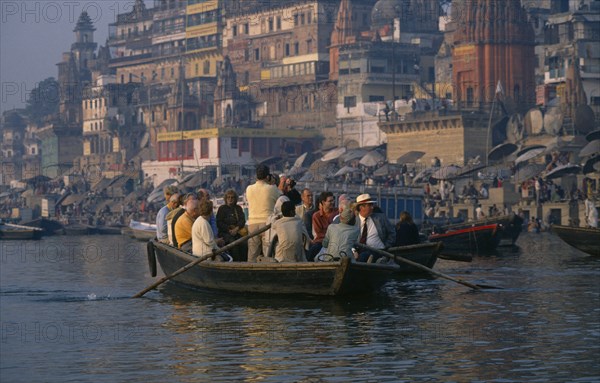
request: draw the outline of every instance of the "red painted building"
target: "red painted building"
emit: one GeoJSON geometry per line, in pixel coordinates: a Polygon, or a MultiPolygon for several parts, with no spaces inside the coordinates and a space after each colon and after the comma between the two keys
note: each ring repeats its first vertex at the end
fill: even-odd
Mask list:
{"type": "Polygon", "coordinates": [[[454,86],[454,98],[462,109],[484,109],[490,106],[498,89],[498,83],[500,81],[503,99],[512,99],[516,105],[526,107],[535,104],[536,89],[534,70],[536,63],[534,52],[534,33],[520,0],[458,0],[453,3],[452,18],[456,26],[454,34],[454,48],[452,57],[454,86]]]}

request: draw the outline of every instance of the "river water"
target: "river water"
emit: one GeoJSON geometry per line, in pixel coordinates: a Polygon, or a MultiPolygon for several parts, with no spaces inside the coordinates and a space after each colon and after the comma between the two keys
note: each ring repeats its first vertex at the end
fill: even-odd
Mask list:
{"type": "Polygon", "coordinates": [[[473,263],[438,262],[434,269],[472,282],[503,287],[499,289],[476,291],[443,279],[403,279],[389,282],[380,293],[363,297],[343,298],[254,296],[188,291],[168,283],[140,299],[128,298],[157,279],[149,277],[144,244],[122,236],[49,237],[37,242],[0,242],[0,382],[441,382],[600,382],[600,259],[584,255],[549,233],[523,235],[518,239],[519,249],[505,249],[492,256],[474,258],[473,263]]]}

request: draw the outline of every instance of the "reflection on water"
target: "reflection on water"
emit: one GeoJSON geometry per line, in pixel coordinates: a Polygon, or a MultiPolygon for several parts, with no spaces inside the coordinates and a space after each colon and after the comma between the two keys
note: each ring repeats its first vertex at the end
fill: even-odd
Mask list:
{"type": "Polygon", "coordinates": [[[0,242],[0,315],[2,324],[0,381],[21,382],[107,381],[150,382],[176,381],[183,382],[211,381],[284,382],[313,381],[339,382],[358,381],[386,382],[465,381],[600,381],[600,259],[585,256],[550,234],[526,234],[520,237],[517,249],[500,249],[495,255],[475,258],[472,263],[439,262],[435,269],[472,282],[498,286],[503,289],[475,291],[443,279],[401,279],[389,282],[380,293],[366,296],[334,298],[293,296],[285,297],[193,291],[168,283],[139,300],[128,298],[152,282],[147,269],[144,244],[121,237],[48,238],[36,243],[0,242]]]}

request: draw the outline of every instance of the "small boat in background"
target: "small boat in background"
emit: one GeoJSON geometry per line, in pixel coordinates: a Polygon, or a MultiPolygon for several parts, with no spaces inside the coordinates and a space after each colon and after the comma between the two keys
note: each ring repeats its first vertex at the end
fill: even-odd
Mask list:
{"type": "Polygon", "coordinates": [[[49,235],[64,234],[64,225],[56,220],[41,217],[34,220],[26,222],[20,223],[25,226],[35,227],[39,228],[43,230],[42,235],[46,236],[49,235]]]}
{"type": "Polygon", "coordinates": [[[153,224],[131,220],[129,226],[129,231],[128,235],[132,236],[137,239],[141,241],[147,241],[156,238],[156,224],[153,224]]]}
{"type": "Polygon", "coordinates": [[[499,244],[501,237],[501,230],[499,224],[496,223],[487,225],[479,225],[456,229],[450,229],[444,233],[436,234],[431,234],[428,241],[435,242],[442,242],[444,246],[441,253],[450,256],[454,255],[459,256],[467,254],[479,255],[493,252],[499,244]]]}
{"type": "Polygon", "coordinates": [[[6,223],[0,223],[0,240],[36,240],[40,239],[43,233],[43,229],[35,227],[12,224],[6,223]]]}
{"type": "Polygon", "coordinates": [[[77,223],[72,223],[74,224],[69,224],[64,226],[64,231],[66,235],[75,236],[85,235],[96,234],[96,227],[94,226],[77,223]]]}
{"type": "Polygon", "coordinates": [[[571,246],[576,248],[581,251],[594,256],[600,256],[600,229],[596,228],[592,228],[574,227],[558,225],[553,225],[551,228],[552,232],[561,238],[565,242],[571,246]]]}
{"type": "Polygon", "coordinates": [[[523,219],[515,214],[510,214],[501,216],[487,217],[480,220],[453,224],[444,226],[440,225],[435,227],[437,233],[445,233],[451,231],[461,230],[477,226],[483,226],[495,224],[499,224],[500,236],[500,241],[498,246],[514,246],[523,229],[522,227],[523,219]]]}

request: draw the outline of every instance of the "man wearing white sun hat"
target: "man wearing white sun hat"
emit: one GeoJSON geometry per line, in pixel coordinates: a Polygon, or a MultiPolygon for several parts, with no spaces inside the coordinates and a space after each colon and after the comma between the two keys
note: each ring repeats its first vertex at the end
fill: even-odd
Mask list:
{"type": "MultiPolygon", "coordinates": [[[[370,247],[378,249],[382,249],[391,247],[395,244],[396,236],[395,229],[383,213],[377,213],[373,212],[376,201],[372,199],[369,194],[360,194],[356,200],[356,207],[357,215],[356,224],[360,231],[358,242],[370,247]]],[[[367,262],[372,255],[375,262],[380,256],[376,254],[371,254],[367,251],[360,252],[358,261],[367,262]]]]}

